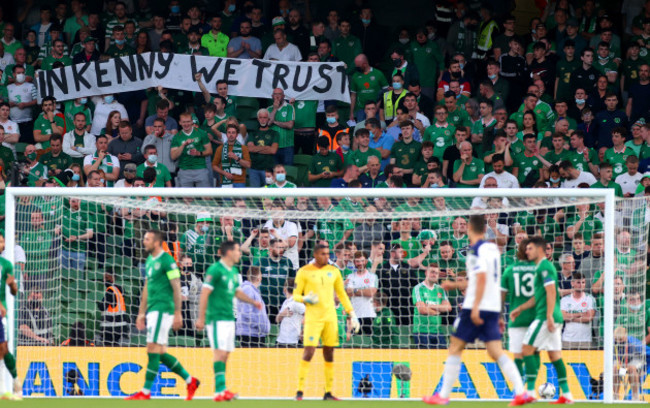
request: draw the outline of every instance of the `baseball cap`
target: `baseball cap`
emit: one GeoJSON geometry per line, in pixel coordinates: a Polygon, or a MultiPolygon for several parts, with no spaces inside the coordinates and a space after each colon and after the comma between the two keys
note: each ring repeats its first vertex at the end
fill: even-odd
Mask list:
{"type": "Polygon", "coordinates": [[[419,241],[429,240],[432,239],[437,240],[437,235],[435,231],[431,230],[422,230],[418,235],[416,239],[419,241]]]}
{"type": "Polygon", "coordinates": [[[279,16],[280,17],[274,17],[272,20],[272,26],[275,27],[279,25],[285,25],[285,21],[283,17],[279,16]]]}
{"type": "Polygon", "coordinates": [[[131,172],[135,173],[137,169],[137,168],[136,164],[132,163],[129,163],[124,166],[124,172],[131,172]]]}
{"type": "Polygon", "coordinates": [[[205,211],[207,212],[198,212],[196,222],[211,222],[213,221],[209,212],[205,211]]]}
{"type": "Polygon", "coordinates": [[[86,37],[83,41],[84,45],[85,44],[92,41],[95,42],[97,41],[96,38],[92,37],[93,36],[90,36],[86,37]]]}

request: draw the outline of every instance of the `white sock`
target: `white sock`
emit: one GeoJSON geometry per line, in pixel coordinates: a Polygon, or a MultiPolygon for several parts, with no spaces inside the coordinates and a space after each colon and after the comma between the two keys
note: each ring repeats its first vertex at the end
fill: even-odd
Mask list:
{"type": "Polygon", "coordinates": [[[573,398],[571,392],[569,392],[561,394],[566,398],[572,401],[573,401],[573,398]]]}
{"type": "Polygon", "coordinates": [[[150,390],[145,388],[142,389],[143,394],[148,395],[150,395],[150,390]]]}
{"type": "Polygon", "coordinates": [[[189,385],[192,381],[192,377],[191,375],[189,376],[184,380],[187,382],[185,383],[189,385]]]}
{"type": "Polygon", "coordinates": [[[459,376],[461,365],[461,356],[456,356],[450,355],[447,359],[445,365],[443,373],[443,380],[442,387],[440,392],[440,396],[444,398],[449,398],[452,389],[459,376]]]}
{"type": "Polygon", "coordinates": [[[506,354],[502,354],[497,361],[497,363],[507,379],[513,384],[515,395],[519,395],[525,392],[524,385],[518,370],[514,363],[506,354]]]}

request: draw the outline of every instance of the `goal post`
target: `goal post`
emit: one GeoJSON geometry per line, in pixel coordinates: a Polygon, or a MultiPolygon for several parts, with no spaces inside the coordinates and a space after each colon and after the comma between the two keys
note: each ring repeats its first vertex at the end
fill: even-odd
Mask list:
{"type": "MultiPolygon", "coordinates": [[[[574,352],[577,358],[584,353],[590,356],[600,355],[602,359],[600,367],[603,377],[602,401],[609,403],[614,402],[618,397],[614,394],[615,376],[615,354],[614,333],[616,317],[615,312],[615,279],[617,275],[616,254],[617,217],[626,216],[631,217],[627,222],[629,227],[641,228],[635,237],[638,241],[647,242],[647,226],[643,217],[643,224],[639,224],[638,211],[645,215],[646,205],[644,199],[627,200],[628,204],[616,199],[612,189],[438,189],[295,189],[258,189],[252,188],[230,189],[144,188],[85,188],[81,189],[59,188],[22,188],[10,187],[5,190],[5,217],[6,258],[14,263],[15,258],[14,247],[21,242],[18,238],[25,233],[24,229],[29,227],[28,211],[29,205],[22,205],[45,197],[54,200],[51,219],[45,221],[45,226],[52,235],[61,222],[62,216],[59,211],[70,198],[79,198],[83,203],[95,205],[86,208],[96,208],[101,205],[113,207],[111,217],[123,224],[113,232],[121,241],[134,229],[143,228],[140,224],[130,225],[120,219],[127,211],[119,212],[114,209],[129,209],[147,211],[158,214],[156,217],[174,217],[185,220],[183,225],[193,229],[195,214],[202,212],[210,214],[215,220],[221,217],[234,217],[240,220],[250,220],[249,224],[260,230],[265,221],[280,217],[287,220],[304,221],[306,225],[314,225],[314,235],[311,240],[305,239],[304,245],[308,248],[316,238],[326,236],[330,243],[346,241],[337,235],[339,225],[351,225],[340,227],[342,230],[353,229],[360,225],[363,220],[381,220],[388,228],[391,237],[395,237],[395,231],[390,231],[391,226],[396,229],[403,219],[426,220],[420,227],[420,231],[429,230],[429,219],[436,219],[444,217],[465,217],[472,214],[494,214],[498,217],[506,216],[512,222],[507,225],[506,244],[502,244],[503,250],[511,249],[515,239],[512,221],[519,215],[538,209],[544,210],[541,214],[546,215],[546,209],[561,209],[566,215],[581,203],[588,203],[592,208],[602,207],[602,235],[604,242],[603,255],[604,259],[602,293],[602,336],[591,350],[574,352]],[[483,199],[496,198],[509,200],[510,205],[501,207],[472,208],[472,201],[478,197],[483,199]],[[309,200],[310,206],[306,209],[285,208],[284,203],[281,209],[273,207],[280,196],[283,204],[288,198],[309,200]],[[343,207],[338,211],[328,211],[318,208],[317,203],[319,198],[329,199],[339,203],[348,199],[351,204],[343,207]],[[364,209],[376,200],[389,202],[385,207],[377,206],[372,212],[363,210],[359,213],[356,208],[357,203],[347,198],[357,198],[364,209]],[[428,204],[413,209],[395,209],[406,203],[408,199],[417,199],[428,204]],[[443,210],[439,210],[433,205],[434,199],[440,197],[454,204],[443,210]],[[234,202],[239,199],[243,200],[246,205],[242,207],[235,206],[234,202]],[[329,228],[333,231],[325,232],[322,228],[329,228]],[[635,216],[629,215],[636,211],[635,216]]],[[[382,393],[380,397],[395,396],[421,397],[416,392],[433,392],[440,379],[446,347],[439,350],[417,348],[412,339],[400,337],[400,342],[404,339],[404,343],[393,347],[382,348],[371,343],[355,342],[356,335],[349,343],[343,345],[343,349],[335,355],[335,363],[338,355],[346,361],[346,366],[337,365],[337,381],[334,387],[347,397],[361,397],[361,383],[357,376],[364,373],[364,367],[371,375],[368,379],[374,379],[375,388],[388,387],[388,394],[382,393]],[[410,363],[413,378],[411,386],[403,382],[392,374],[399,362],[410,363]],[[346,348],[363,349],[360,353],[348,357],[346,348]],[[382,355],[393,361],[388,365],[382,367],[382,355]],[[420,388],[416,382],[427,382],[430,389],[420,388]],[[388,380],[388,385],[380,383],[379,377],[388,380]],[[425,359],[432,359],[430,367],[424,364],[425,359]],[[403,391],[408,385],[413,394],[403,391]],[[388,373],[383,372],[387,366],[388,373]]],[[[276,397],[281,396],[272,392],[273,388],[293,386],[292,382],[297,371],[299,355],[295,350],[278,348],[272,345],[267,344],[260,349],[236,349],[229,367],[229,381],[233,378],[235,383],[241,386],[236,390],[249,397],[276,397]],[[258,393],[250,393],[240,387],[247,382],[240,376],[241,368],[233,374],[231,366],[242,363],[237,354],[243,359],[256,359],[254,367],[263,367],[263,360],[269,356],[278,355],[277,360],[286,359],[283,363],[290,378],[265,386],[257,386],[258,393]]],[[[100,274],[104,272],[104,267],[95,261],[86,264],[85,272],[69,279],[65,282],[73,282],[72,289],[80,287],[75,278],[92,280],[90,271],[96,280],[79,289],[81,297],[85,297],[86,303],[71,302],[64,297],[71,292],[62,292],[63,283],[58,283],[65,269],[60,265],[61,257],[60,252],[56,252],[53,263],[38,259],[51,270],[40,279],[53,281],[46,284],[56,306],[52,311],[55,330],[69,329],[69,322],[60,324],[61,318],[57,314],[71,311],[73,307],[94,307],[97,300],[96,291],[101,289],[100,274]],[[61,307],[61,301],[68,302],[61,307]]],[[[36,370],[30,360],[39,361],[47,360],[45,353],[55,354],[66,352],[56,342],[43,347],[19,346],[16,340],[20,334],[17,323],[22,302],[26,300],[20,297],[27,294],[24,290],[27,285],[19,279],[20,287],[17,304],[9,292],[7,297],[8,315],[7,331],[10,351],[18,351],[19,375],[23,376],[31,370],[36,370]]],[[[473,397],[463,386],[459,387],[467,398],[502,398],[510,392],[509,385],[505,384],[506,390],[495,390],[494,379],[500,375],[489,372],[495,368],[486,361],[479,364],[475,367],[468,365],[467,381],[471,381],[474,376],[491,379],[493,384],[488,387],[486,383],[480,386],[473,397]],[[477,374],[473,370],[484,370],[477,374]]],[[[97,374],[97,382],[101,383],[96,395],[101,396],[119,396],[127,390],[134,391],[120,383],[120,377],[114,371],[108,374],[104,373],[97,374]],[[118,384],[103,384],[116,380],[118,384]]],[[[59,388],[64,381],[65,370],[60,367],[50,367],[45,363],[38,368],[44,370],[37,373],[40,377],[47,369],[55,388],[48,394],[40,389],[32,395],[62,395],[59,388]]],[[[133,340],[137,335],[131,326],[127,334],[132,337],[130,343],[112,349],[112,353],[128,355],[134,362],[136,356],[145,354],[133,340]]],[[[143,371],[138,371],[134,367],[143,363],[141,359],[134,363],[127,361],[123,363],[121,369],[130,371],[124,376],[140,385],[143,380],[143,371]]],[[[430,223],[439,227],[430,239],[438,246],[445,237],[451,237],[453,232],[451,224],[430,223]]],[[[89,358],[82,358],[78,364],[82,385],[90,388],[91,364],[89,358]]],[[[188,372],[203,366],[201,373],[210,371],[212,365],[206,363],[207,354],[203,354],[195,360],[187,362],[180,357],[184,364],[189,363],[188,372]]],[[[570,246],[561,241],[567,231],[559,229],[545,232],[555,239],[559,253],[565,253],[570,246]]],[[[414,261],[408,260],[419,277],[425,275],[428,265],[424,260],[429,259],[426,254],[414,261]]],[[[521,225],[519,230],[532,231],[544,230],[546,225],[540,224],[531,216],[527,218],[522,216],[522,221],[531,224],[521,225]]],[[[143,266],[134,261],[129,267],[134,275],[126,282],[133,287],[143,266]]],[[[311,368],[309,383],[317,383],[323,379],[318,368],[311,368]]],[[[80,314],[87,316],[87,322],[102,314],[95,310],[74,310],[80,314]]],[[[177,387],[168,381],[171,373],[163,373],[160,377],[160,387],[177,387]]],[[[399,332],[399,336],[413,336],[412,327],[399,332]]],[[[55,240],[51,251],[60,251],[61,240],[55,240]]],[[[54,364],[59,364],[66,359],[60,356],[50,358],[54,364]]],[[[357,241],[355,249],[370,248],[369,242],[365,242],[360,245],[357,241]]],[[[106,239],[105,246],[117,246],[115,239],[106,239]]],[[[209,395],[210,381],[205,382],[204,396],[209,395]]],[[[301,258],[295,268],[305,265],[310,260],[301,258]]],[[[141,248],[141,243],[130,237],[133,247],[141,248]]],[[[645,253],[640,253],[634,261],[645,261],[645,253]]],[[[282,287],[272,288],[278,297],[282,295],[282,287]]],[[[136,299],[135,292],[126,294],[130,302],[136,299]]],[[[113,247],[112,252],[118,256],[123,247],[113,247]]],[[[205,345],[200,339],[192,343],[197,347],[205,345]]],[[[502,266],[502,271],[506,268],[513,258],[509,258],[502,266]]],[[[243,235],[238,236],[238,240],[242,243],[248,238],[243,235]]],[[[643,291],[641,299],[645,300],[645,288],[635,288],[643,291]]],[[[57,332],[58,340],[68,332],[57,332]]],[[[94,330],[85,328],[97,334],[99,330],[98,326],[94,330]]],[[[633,280],[638,285],[639,276],[635,276],[633,280]]],[[[4,375],[5,383],[9,383],[8,375],[4,375]]],[[[139,236],[143,231],[136,231],[134,237],[139,236]]],[[[36,382],[43,382],[44,378],[38,377],[36,382]]],[[[322,385],[315,384],[314,388],[319,390],[322,385]]],[[[102,346],[98,351],[109,352],[102,346]]],[[[193,347],[175,344],[174,347],[193,347]]],[[[334,248],[330,244],[330,252],[334,253],[334,248]]],[[[584,387],[584,377],[579,384],[584,387]]],[[[157,221],[146,225],[158,225],[157,221]]],[[[131,255],[121,254],[125,259],[131,255]]],[[[385,252],[390,252],[388,243],[385,252]]],[[[478,350],[477,353],[485,354],[483,350],[478,350]]],[[[588,399],[587,391],[582,391],[588,399]]],[[[400,236],[393,242],[404,238],[400,236]]],[[[33,262],[27,257],[27,263],[33,262]]],[[[88,253],[89,259],[94,254],[88,253]]],[[[134,326],[133,319],[129,325],[134,326]]],[[[352,234],[348,240],[352,242],[352,234]]],[[[271,326],[277,326],[274,321],[271,326]]],[[[407,255],[406,248],[403,255],[407,255]]],[[[127,309],[133,305],[127,305],[127,309]]],[[[215,247],[209,248],[214,251],[215,247]]]]}

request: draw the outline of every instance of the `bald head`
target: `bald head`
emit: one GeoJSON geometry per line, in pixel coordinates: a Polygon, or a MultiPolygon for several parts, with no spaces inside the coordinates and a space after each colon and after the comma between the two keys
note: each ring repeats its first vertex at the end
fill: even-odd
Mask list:
{"type": "Polygon", "coordinates": [[[369,63],[367,58],[364,54],[360,54],[355,57],[354,61],[355,67],[360,68],[365,71],[369,65],[369,63]]]}

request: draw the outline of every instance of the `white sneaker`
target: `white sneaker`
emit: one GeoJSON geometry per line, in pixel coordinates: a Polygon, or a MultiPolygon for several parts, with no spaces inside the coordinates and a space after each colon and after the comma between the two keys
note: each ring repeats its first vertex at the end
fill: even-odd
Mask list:
{"type": "Polygon", "coordinates": [[[22,384],[19,378],[17,377],[16,377],[13,382],[13,392],[16,397],[21,398],[22,398],[22,384]]]}

